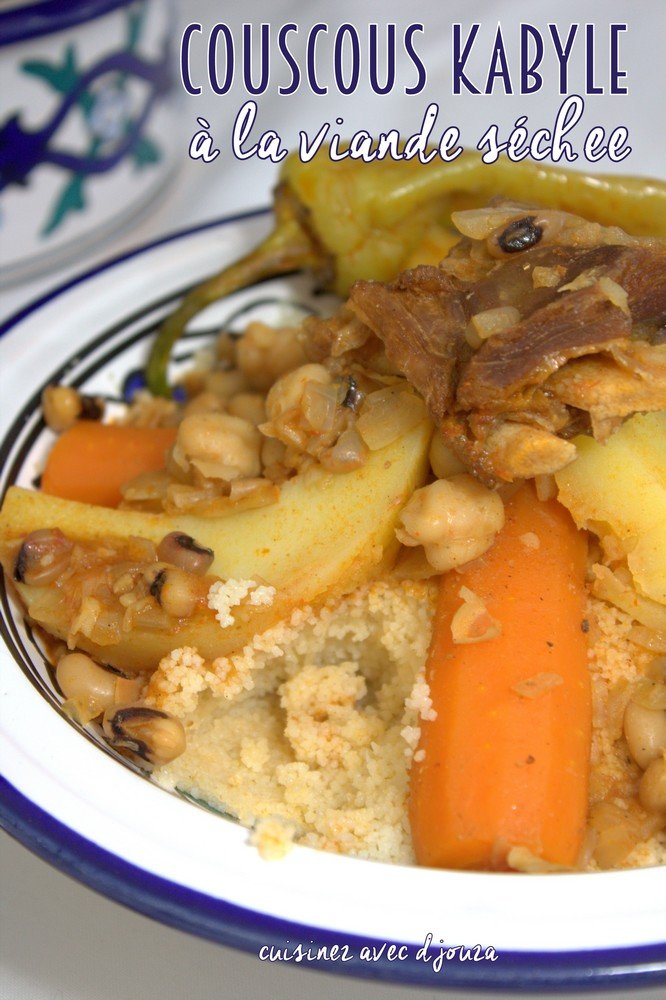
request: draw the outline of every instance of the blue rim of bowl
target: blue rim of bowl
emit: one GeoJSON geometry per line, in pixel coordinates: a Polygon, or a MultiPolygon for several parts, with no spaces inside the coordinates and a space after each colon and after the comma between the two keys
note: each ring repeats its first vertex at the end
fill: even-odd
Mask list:
{"type": "MultiPolygon", "coordinates": [[[[432,964],[414,959],[418,946],[392,942],[408,949],[410,960],[402,962],[382,958],[371,963],[360,958],[361,947],[381,947],[385,942],[330,931],[269,916],[193,890],[136,867],[81,836],[40,808],[0,775],[0,827],[48,863],[105,896],[162,923],[209,940],[258,955],[261,947],[295,947],[348,945],[352,957],[345,964],[323,960],[302,961],[304,967],[369,979],[445,988],[550,991],[657,986],[666,982],[666,942],[622,948],[548,952],[534,951],[500,951],[496,962],[445,962],[440,973],[433,972],[432,964]]],[[[0,323],[0,337],[53,300],[102,273],[164,245],[232,224],[268,215],[269,210],[264,208],[217,219],[194,227],[179,230],[106,261],[56,287],[0,323]]]]}
{"type": "Polygon", "coordinates": [[[133,0],[43,0],[39,2],[26,4],[0,13],[0,47],[18,42],[68,29],[112,12],[118,8],[128,6],[133,0]]]}
{"type": "Polygon", "coordinates": [[[419,946],[406,944],[410,958],[402,962],[382,958],[373,963],[361,959],[361,948],[381,948],[386,942],[311,927],[249,910],[174,883],[134,866],[74,832],[40,808],[0,777],[0,825],[39,857],[103,895],[164,924],[193,935],[259,956],[263,949],[316,949],[348,946],[350,958],[345,964],[318,959],[302,962],[303,967],[390,982],[435,987],[476,989],[557,991],[565,989],[648,986],[666,982],[666,946],[653,945],[579,952],[498,952],[497,961],[480,963],[445,962],[440,971],[414,957],[419,946]]]}

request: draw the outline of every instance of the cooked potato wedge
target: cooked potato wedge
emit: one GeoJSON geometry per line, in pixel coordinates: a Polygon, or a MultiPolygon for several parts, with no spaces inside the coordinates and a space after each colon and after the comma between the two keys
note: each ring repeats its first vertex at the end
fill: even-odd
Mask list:
{"type": "Polygon", "coordinates": [[[641,593],[657,602],[666,603],[666,410],[648,414],[636,415],[627,421],[602,445],[589,437],[576,438],[577,457],[574,462],[556,474],[560,500],[571,512],[580,528],[607,527],[618,538],[627,555],[627,564],[641,593]]]}
{"type": "MultiPolygon", "coordinates": [[[[207,660],[241,648],[256,634],[289,615],[295,607],[318,602],[329,595],[347,592],[391,563],[398,549],[394,531],[399,512],[415,489],[425,481],[431,426],[426,420],[382,450],[372,453],[363,467],[347,474],[331,474],[317,468],[284,484],[278,503],[218,519],[165,515],[110,509],[64,500],[20,488],[9,489],[0,516],[0,555],[7,577],[12,579],[18,542],[33,530],[57,527],[75,541],[89,543],[104,539],[146,538],[156,543],[171,531],[185,532],[216,553],[209,573],[220,578],[258,578],[276,588],[277,594],[272,606],[240,608],[233,626],[222,628],[207,608],[167,633],[134,629],[114,645],[98,646],[82,637],[76,644],[104,662],[136,671],[154,668],[161,657],[178,645],[195,645],[207,660]]],[[[55,585],[45,588],[16,584],[31,617],[56,637],[64,638],[70,630],[72,612],[64,604],[55,585]]]]}

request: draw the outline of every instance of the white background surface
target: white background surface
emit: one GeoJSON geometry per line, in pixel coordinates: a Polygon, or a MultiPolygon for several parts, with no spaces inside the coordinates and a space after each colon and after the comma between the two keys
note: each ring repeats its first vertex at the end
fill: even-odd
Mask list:
{"type": "MultiPolygon", "coordinates": [[[[612,20],[629,24],[621,48],[630,93],[624,97],[593,97],[587,101],[586,123],[629,126],[634,154],[621,166],[622,171],[664,176],[663,92],[666,84],[662,49],[666,16],[663,1],[591,0],[553,4],[539,0],[528,3],[505,0],[455,0],[446,4],[431,1],[414,6],[393,2],[288,3],[257,0],[224,5],[211,0],[182,0],[178,24],[199,20],[205,29],[223,19],[239,38],[238,23],[268,21],[275,27],[294,20],[299,26],[299,40],[311,24],[323,20],[333,27],[347,20],[362,28],[371,21],[395,21],[399,27],[418,20],[426,27],[417,48],[430,73],[426,92],[407,99],[398,86],[391,97],[375,97],[361,89],[353,96],[316,97],[304,90],[286,99],[274,93],[283,69],[279,63],[268,93],[259,99],[260,128],[277,128],[287,146],[293,145],[300,128],[314,133],[323,122],[342,115],[346,133],[365,126],[374,133],[394,126],[408,133],[417,129],[429,101],[440,104],[439,125],[456,124],[463,127],[463,139],[472,145],[491,121],[510,128],[517,116],[527,113],[534,126],[549,126],[562,99],[556,93],[552,60],[543,64],[549,87],[534,97],[451,97],[449,79],[449,23],[480,21],[488,38],[500,19],[507,39],[515,38],[521,19],[542,27],[552,18],[565,30],[571,22],[596,22],[601,33],[612,20]]],[[[363,983],[299,969],[264,965],[256,959],[195,939],[156,924],[98,896],[54,871],[3,835],[0,846],[2,908],[0,919],[0,1000],[123,1000],[133,997],[205,1000],[221,997],[257,998],[262,997],[376,998],[405,996],[434,997],[434,992],[363,983]]],[[[189,162],[184,138],[180,170],[155,209],[130,232],[120,235],[82,262],[50,274],[40,280],[0,292],[0,318],[4,318],[52,285],[108,256],[177,228],[266,204],[277,168],[253,159],[241,163],[229,154],[229,135],[233,117],[247,96],[239,85],[226,97],[205,94],[183,101],[184,136],[194,133],[197,114],[206,116],[223,154],[211,165],[189,162]]],[[[648,1000],[666,995],[664,989],[639,993],[648,1000]]],[[[581,60],[572,78],[581,82],[581,60]]],[[[322,64],[331,48],[322,45],[322,64]]]]}

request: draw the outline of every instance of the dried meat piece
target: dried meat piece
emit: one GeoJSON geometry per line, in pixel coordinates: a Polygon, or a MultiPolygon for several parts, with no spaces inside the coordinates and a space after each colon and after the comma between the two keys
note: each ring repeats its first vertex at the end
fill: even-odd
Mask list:
{"type": "MultiPolygon", "coordinates": [[[[462,409],[490,408],[496,411],[505,407],[510,396],[528,386],[539,385],[571,359],[620,347],[631,337],[633,322],[661,322],[666,315],[666,252],[642,247],[619,247],[606,245],[577,254],[569,262],[563,285],[575,285],[572,290],[548,288],[538,290],[542,304],[511,329],[492,337],[481,346],[465,369],[457,391],[457,404],[462,409]],[[629,312],[613,297],[612,288],[604,279],[608,279],[626,293],[629,312]],[[592,282],[576,286],[576,281],[588,274],[592,282]]],[[[501,287],[512,287],[503,281],[504,271],[513,267],[511,263],[500,266],[491,277],[501,287]]],[[[551,257],[561,265],[570,248],[561,249],[551,257]]],[[[522,254],[525,266],[539,250],[522,254]]],[[[487,309],[487,291],[481,301],[487,309]]],[[[478,300],[479,290],[470,294],[478,300]]],[[[542,252],[539,266],[544,266],[542,252]]]]}
{"type": "Polygon", "coordinates": [[[604,437],[631,411],[663,407],[666,376],[659,353],[666,321],[666,248],[656,240],[641,240],[566,213],[550,212],[499,202],[485,212],[455,214],[466,234],[440,267],[421,266],[403,273],[391,284],[360,280],[352,288],[342,323],[330,325],[331,364],[376,366],[379,345],[392,370],[403,374],[420,393],[451,448],[480,479],[489,484],[557,471],[571,460],[574,450],[568,439],[587,430],[604,437]],[[534,216],[542,233],[538,241],[524,240],[510,252],[503,252],[502,229],[534,216]],[[494,325],[488,319],[500,314],[508,321],[494,325]]]}
{"type": "Polygon", "coordinates": [[[467,320],[462,294],[451,279],[439,268],[425,265],[402,273],[393,283],[388,285],[373,281],[358,281],[351,289],[348,307],[383,341],[388,359],[420,392],[434,418],[439,422],[453,406],[455,388],[459,369],[472,354],[464,336],[467,320]]]}
{"type": "Polygon", "coordinates": [[[526,387],[541,384],[570,359],[605,350],[615,343],[627,341],[631,333],[631,322],[629,316],[608,300],[604,292],[596,285],[568,294],[538,311],[505,334],[499,334],[484,343],[465,368],[456,393],[456,405],[463,410],[486,409],[499,412],[510,407],[511,397],[526,387]]]}

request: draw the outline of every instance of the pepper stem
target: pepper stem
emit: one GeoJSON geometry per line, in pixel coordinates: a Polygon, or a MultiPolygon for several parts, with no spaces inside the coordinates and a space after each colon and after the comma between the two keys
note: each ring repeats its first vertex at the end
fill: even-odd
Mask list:
{"type": "Polygon", "coordinates": [[[167,375],[168,364],[173,346],[180,337],[191,319],[212,303],[223,297],[264,279],[306,268],[320,268],[325,261],[322,250],[295,214],[291,203],[278,191],[275,210],[276,220],[275,228],[263,242],[247,255],[188,292],[179,306],[163,323],[151,348],[146,367],[146,382],[151,394],[158,396],[171,396],[167,375]]]}

